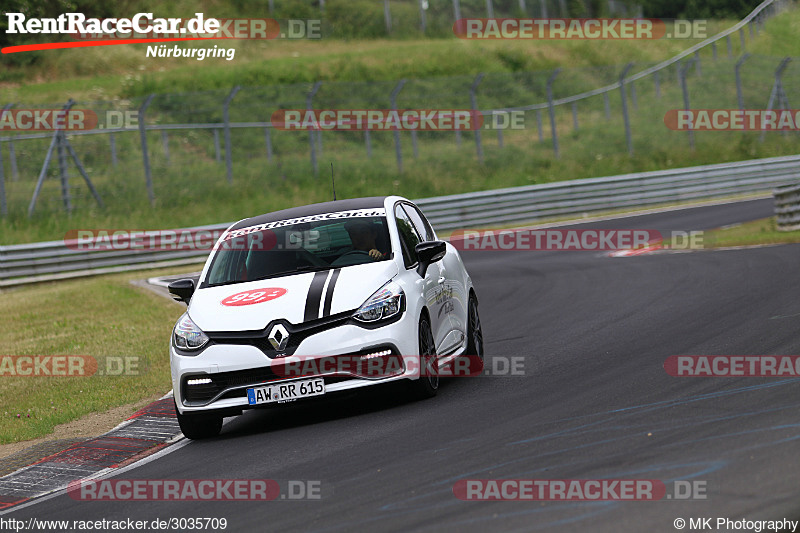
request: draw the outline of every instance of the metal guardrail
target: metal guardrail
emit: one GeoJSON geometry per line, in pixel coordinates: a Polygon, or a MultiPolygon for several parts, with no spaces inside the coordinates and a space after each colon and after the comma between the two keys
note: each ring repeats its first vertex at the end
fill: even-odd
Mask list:
{"type": "Polygon", "coordinates": [[[775,211],[777,222],[777,229],[780,231],[787,231],[800,230],[800,183],[776,189],[773,193],[775,204],[775,211]]]}
{"type": "MultiPolygon", "coordinates": [[[[417,202],[438,230],[474,228],[529,222],[555,217],[582,216],[588,213],[714,198],[766,191],[796,182],[800,177],[800,156],[787,156],[730,163],[518,187],[422,199],[417,202]]],[[[0,287],[139,269],[201,263],[209,253],[209,249],[166,250],[148,249],[131,249],[121,241],[119,250],[91,251],[76,249],[74,242],[62,240],[29,244],[0,246],[0,287]]],[[[800,187],[794,187],[783,195],[795,203],[791,216],[800,223],[800,187]]],[[[228,227],[228,223],[182,230],[188,232],[219,232],[228,227]]]]}
{"type": "MultiPolygon", "coordinates": [[[[217,162],[222,162],[221,146],[223,146],[227,182],[233,182],[233,160],[231,130],[244,129],[263,129],[267,161],[273,160],[273,133],[281,128],[271,121],[249,119],[270,115],[277,109],[295,108],[302,96],[298,93],[307,90],[296,85],[289,93],[293,96],[273,101],[259,92],[265,90],[266,86],[234,87],[226,95],[219,93],[220,98],[213,106],[220,106],[222,122],[212,121],[211,116],[220,116],[204,108],[211,105],[207,100],[190,102],[188,107],[202,109],[203,119],[196,123],[165,123],[176,119],[172,103],[160,114],[150,107],[155,97],[167,97],[168,102],[181,97],[181,93],[146,95],[136,111],[139,126],[95,128],[81,131],[69,131],[67,136],[64,131],[28,133],[0,136],[0,151],[3,144],[7,144],[13,175],[16,179],[17,167],[14,143],[27,140],[53,138],[52,146],[68,149],[75,163],[99,205],[103,205],[100,194],[94,190],[90,178],[72,148],[69,139],[87,136],[108,135],[112,166],[117,166],[116,134],[139,132],[142,163],[149,200],[153,205],[154,199],[151,164],[146,132],[161,132],[164,157],[169,162],[169,132],[208,130],[214,135],[214,147],[217,162]],[[240,118],[247,117],[246,121],[230,121],[231,102],[240,93],[250,94],[246,114],[234,113],[240,118]],[[224,134],[225,142],[220,144],[220,134],[224,134]]],[[[711,46],[713,58],[717,60],[717,45],[725,40],[729,59],[733,57],[731,40],[738,32],[741,52],[745,53],[745,28],[749,28],[750,40],[763,26],[764,22],[794,4],[793,0],[764,0],[738,23],[686,49],[674,56],[637,72],[630,73],[635,63],[626,64],[613,83],[585,91],[556,98],[552,88],[555,81],[564,77],[564,73],[560,67],[549,73],[546,89],[546,100],[520,105],[496,104],[489,109],[478,109],[476,91],[485,73],[479,73],[468,87],[472,112],[496,120],[511,120],[506,115],[513,112],[535,111],[539,142],[544,140],[542,111],[549,111],[550,133],[555,158],[560,158],[559,133],[555,117],[556,108],[571,105],[574,130],[578,129],[578,102],[602,95],[607,121],[611,118],[609,94],[617,90],[621,91],[622,113],[628,153],[632,154],[634,149],[628,105],[628,98],[636,109],[637,101],[634,82],[652,76],[655,86],[656,97],[660,97],[659,73],[664,73],[664,81],[668,78],[667,69],[673,66],[684,95],[684,109],[691,109],[686,78],[689,62],[680,63],[688,59],[700,75],[700,51],[711,46]]],[[[342,100],[343,95],[333,96],[343,89],[342,85],[327,97],[326,103],[320,103],[317,94],[322,82],[316,82],[310,92],[305,94],[307,109],[312,109],[313,102],[324,107],[352,107],[360,109],[384,107],[386,97],[391,101],[393,110],[398,108],[396,98],[407,82],[420,82],[418,89],[426,86],[424,102],[410,107],[437,108],[432,103],[429,85],[437,79],[397,80],[389,93],[389,85],[379,100],[383,104],[366,104],[361,100],[342,100]]],[[[311,128],[309,132],[309,157],[315,175],[319,172],[318,155],[322,148],[322,130],[311,128]]],[[[28,215],[32,217],[53,152],[46,152],[42,169],[28,207],[28,215]]],[[[67,159],[60,158],[58,163],[62,181],[62,198],[66,211],[71,211],[69,179],[66,167],[67,159]]],[[[98,102],[83,103],[96,109],[133,111],[131,101],[98,102]]],[[[740,68],[750,54],[744,53],[736,64],[735,77],[739,108],[744,109],[743,93],[740,68]]],[[[0,217],[15,209],[7,205],[2,164],[0,164],[0,217]]],[[[398,172],[403,172],[403,153],[399,132],[395,130],[394,141],[398,172]]],[[[515,87],[527,95],[530,88],[526,85],[508,84],[508,79],[502,84],[495,83],[494,92],[503,87],[508,91],[515,87]]],[[[483,151],[480,131],[475,131],[475,143],[478,160],[483,163],[483,151]]],[[[372,152],[371,135],[367,129],[364,133],[364,145],[369,157],[372,152]]],[[[781,94],[780,67],[776,73],[773,95],[781,94]]],[[[417,157],[417,131],[412,129],[411,134],[415,160],[417,157]]],[[[694,146],[694,131],[688,130],[689,145],[694,146]]],[[[1,111],[13,110],[18,103],[8,103],[1,111]]],[[[499,147],[503,146],[502,129],[497,129],[499,147]]],[[[270,85],[271,89],[279,89],[282,95],[287,86],[270,85]]],[[[360,94],[359,85],[352,85],[350,93],[360,94]]],[[[446,102],[450,102],[452,87],[448,86],[446,102]]],[[[349,82],[325,82],[326,87],[340,83],[345,84],[349,82]]],[[[185,93],[184,98],[196,98],[196,94],[185,93]]],[[[457,131],[456,142],[460,143],[461,131],[457,131]]],[[[65,106],[78,105],[70,100],[65,106]]],[[[443,104],[445,109],[452,108],[451,104],[443,104]]],[[[767,108],[772,109],[772,96],[767,108]]],[[[533,74],[544,76],[543,72],[533,74]]],[[[340,120],[337,125],[346,124],[340,120]]],[[[499,74],[493,74],[495,80],[499,74]]],[[[726,75],[724,83],[729,81],[726,75]]],[[[183,110],[177,115],[183,116],[183,110]]]]}

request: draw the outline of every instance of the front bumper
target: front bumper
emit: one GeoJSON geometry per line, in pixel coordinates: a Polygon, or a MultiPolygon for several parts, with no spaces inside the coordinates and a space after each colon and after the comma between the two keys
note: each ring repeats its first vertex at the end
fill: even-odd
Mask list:
{"type": "Polygon", "coordinates": [[[249,406],[246,389],[269,382],[297,379],[302,375],[286,371],[303,369],[302,378],[322,375],[325,380],[326,394],[380,384],[403,379],[418,379],[419,367],[415,364],[405,364],[399,371],[366,375],[352,372],[352,365],[329,365],[331,357],[346,355],[348,361],[358,360],[359,355],[389,349],[396,354],[413,355],[418,353],[417,321],[406,311],[400,319],[383,327],[367,328],[348,323],[318,332],[303,339],[292,355],[272,359],[256,346],[249,344],[228,344],[218,343],[208,346],[197,355],[185,355],[170,346],[172,384],[178,410],[183,413],[214,411],[234,411],[264,406],[249,406]],[[186,382],[191,379],[212,382],[190,386],[186,382]]]}

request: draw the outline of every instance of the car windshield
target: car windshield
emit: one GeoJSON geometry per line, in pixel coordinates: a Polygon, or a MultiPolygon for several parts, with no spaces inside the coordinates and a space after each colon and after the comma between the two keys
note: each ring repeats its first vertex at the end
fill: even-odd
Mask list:
{"type": "Polygon", "coordinates": [[[218,243],[206,281],[205,286],[216,286],[257,280],[303,272],[324,270],[391,259],[391,248],[388,229],[385,216],[353,216],[345,218],[290,223],[283,221],[255,226],[231,232],[224,241],[218,243]]]}

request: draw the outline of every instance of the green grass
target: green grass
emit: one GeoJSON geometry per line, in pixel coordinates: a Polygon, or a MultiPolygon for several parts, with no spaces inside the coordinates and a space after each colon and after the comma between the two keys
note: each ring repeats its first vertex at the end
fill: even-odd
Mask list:
{"type": "MultiPolygon", "coordinates": [[[[555,41],[432,39],[415,38],[406,40],[346,40],[336,39],[277,41],[232,41],[219,46],[236,48],[236,56],[230,61],[221,58],[207,59],[201,62],[190,58],[146,58],[146,45],[134,45],[57,50],[45,52],[36,64],[23,68],[7,68],[0,72],[0,102],[19,102],[23,104],[56,103],[72,98],[80,102],[139,96],[151,93],[178,92],[230,88],[236,85],[249,86],[326,81],[371,81],[456,75],[475,76],[478,72],[496,73],[523,72],[604,65],[619,65],[623,60],[646,64],[666,59],[697,43],[700,39],[665,39],[649,41],[555,41]]],[[[709,24],[709,35],[731,26],[734,21],[715,21],[709,24]]],[[[739,41],[734,39],[734,53],[739,53],[739,41]]],[[[797,43],[780,47],[798,49],[797,43]]],[[[201,43],[185,46],[208,47],[201,43]]]]}
{"type": "Polygon", "coordinates": [[[800,230],[792,231],[778,231],[775,217],[769,217],[732,226],[704,232],[703,237],[703,244],[705,248],[717,248],[788,243],[800,243],[800,230]]]}
{"type": "MultiPolygon", "coordinates": [[[[367,159],[362,133],[325,132],[320,178],[312,177],[306,132],[273,132],[274,160],[267,162],[263,133],[260,129],[232,130],[233,187],[226,183],[224,164],[216,161],[212,134],[209,130],[170,131],[168,162],[158,133],[147,134],[156,201],[152,208],[146,194],[138,133],[117,134],[119,166],[112,166],[107,135],[72,136],[71,141],[108,207],[97,208],[76,170],[69,166],[73,213],[65,215],[54,161],[31,220],[26,214],[49,140],[15,142],[20,178],[9,177],[8,144],[3,144],[10,215],[0,221],[0,242],[13,243],[58,239],[75,228],[118,228],[157,229],[233,221],[267,211],[330,198],[329,163],[334,162],[339,198],[396,193],[412,198],[799,153],[800,141],[796,135],[768,134],[762,144],[757,133],[697,132],[695,150],[689,147],[687,134],[664,128],[664,112],[684,106],[673,68],[661,75],[661,95],[657,98],[652,78],[635,83],[638,106],[630,105],[634,155],[627,155],[618,90],[610,94],[611,119],[606,119],[602,96],[578,102],[579,130],[574,130],[569,107],[555,110],[562,157],[554,159],[547,112],[542,112],[544,140],[538,141],[536,113],[527,112],[523,131],[505,131],[502,149],[494,132],[482,131],[485,160],[479,164],[472,132],[465,133],[458,147],[453,133],[420,133],[418,159],[413,159],[410,134],[401,133],[405,172],[398,173],[391,133],[372,133],[373,157],[367,159]]],[[[137,109],[143,95],[152,91],[193,90],[192,94],[160,93],[148,111],[148,123],[220,122],[221,103],[233,83],[245,86],[231,104],[232,121],[269,120],[279,101],[303,108],[307,84],[274,85],[280,82],[318,80],[386,80],[369,82],[327,81],[316,98],[316,107],[387,108],[388,94],[399,77],[409,77],[398,104],[409,107],[468,108],[468,88],[475,72],[488,72],[478,94],[481,109],[544,101],[544,80],[555,65],[567,65],[553,87],[559,97],[614,82],[620,58],[649,62],[664,59],[687,47],[692,41],[586,42],[465,41],[456,39],[392,40],[237,42],[241,53],[234,62],[196,64],[195,60],[144,60],[137,47],[54,51],[45,82],[2,85],[0,98],[30,102],[61,101],[68,96],[91,99],[129,96],[112,104],[117,109],[137,109]]],[[[691,70],[688,83],[692,108],[736,107],[733,64],[722,45],[718,61],[712,61],[709,49],[702,53],[702,74],[691,70]]],[[[747,37],[748,46],[757,53],[799,53],[800,43],[789,38],[800,19],[797,9],[771,20],[756,41],[747,37]]],[[[755,56],[742,69],[747,107],[764,106],[779,57],[755,56]]],[[[784,78],[787,91],[800,84],[798,76],[791,67],[784,78]]],[[[40,64],[29,67],[32,79],[46,75],[40,64]]],[[[101,113],[107,104],[82,104],[101,113]]],[[[736,37],[733,54],[741,52],[736,37]]]]}
{"type": "MultiPolygon", "coordinates": [[[[4,320],[0,336],[4,355],[89,355],[103,362],[107,356],[138,357],[141,374],[132,376],[53,377],[18,377],[0,376],[0,444],[32,439],[51,433],[56,425],[78,419],[90,413],[99,412],[164,394],[170,390],[168,343],[172,326],[182,312],[181,307],[163,298],[130,284],[129,280],[145,277],[139,273],[36,285],[3,292],[0,307],[4,320]]],[[[159,274],[148,271],[147,276],[159,274]]]]}

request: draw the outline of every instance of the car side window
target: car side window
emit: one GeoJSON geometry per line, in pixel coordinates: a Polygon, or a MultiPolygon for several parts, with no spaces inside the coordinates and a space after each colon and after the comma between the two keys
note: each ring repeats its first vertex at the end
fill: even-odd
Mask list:
{"type": "Polygon", "coordinates": [[[418,261],[416,254],[415,248],[422,240],[414,225],[399,203],[395,208],[395,218],[401,242],[404,261],[406,268],[409,268],[418,261]]]}
{"type": "Polygon", "coordinates": [[[428,222],[417,208],[410,204],[403,204],[404,209],[413,223],[418,232],[424,239],[424,241],[430,241],[435,240],[433,230],[428,222]]]}

